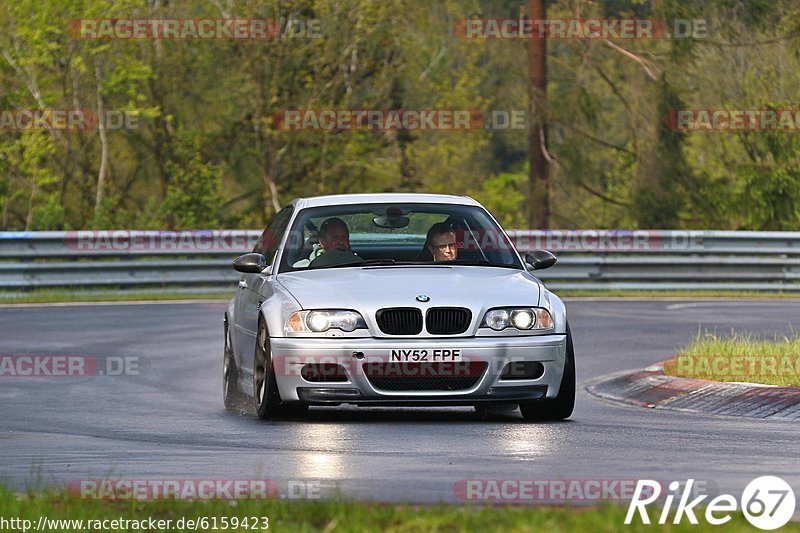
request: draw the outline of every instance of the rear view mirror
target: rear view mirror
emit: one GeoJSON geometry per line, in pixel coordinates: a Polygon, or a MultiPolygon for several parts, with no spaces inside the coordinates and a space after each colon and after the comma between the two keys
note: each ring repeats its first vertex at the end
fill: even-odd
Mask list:
{"type": "Polygon", "coordinates": [[[404,215],[401,209],[395,206],[392,206],[386,209],[385,213],[380,216],[373,218],[373,222],[376,226],[388,229],[399,229],[407,227],[410,223],[410,219],[404,215]]]}
{"type": "Polygon", "coordinates": [[[259,253],[247,253],[236,258],[233,263],[234,269],[240,272],[247,273],[261,273],[267,266],[265,257],[259,253]]]}
{"type": "Polygon", "coordinates": [[[529,252],[525,254],[525,262],[532,266],[534,270],[542,270],[550,267],[556,264],[557,260],[556,256],[552,253],[546,250],[534,250],[536,251],[529,252]]]}

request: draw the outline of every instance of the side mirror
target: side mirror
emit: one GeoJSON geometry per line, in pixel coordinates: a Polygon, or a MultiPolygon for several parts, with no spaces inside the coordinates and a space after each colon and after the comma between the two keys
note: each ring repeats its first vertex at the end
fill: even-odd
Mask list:
{"type": "Polygon", "coordinates": [[[556,256],[552,253],[546,250],[534,250],[536,251],[525,253],[525,262],[532,266],[534,270],[541,270],[546,269],[556,264],[557,260],[556,256]]]}
{"type": "Polygon", "coordinates": [[[265,257],[259,253],[248,253],[238,257],[233,262],[234,270],[244,273],[261,273],[267,266],[265,257]]]}

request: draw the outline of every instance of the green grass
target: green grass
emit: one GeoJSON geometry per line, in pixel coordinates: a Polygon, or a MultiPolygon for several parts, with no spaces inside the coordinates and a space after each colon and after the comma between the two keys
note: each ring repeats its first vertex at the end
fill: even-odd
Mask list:
{"type": "MultiPolygon", "coordinates": [[[[228,290],[222,290],[210,292],[184,292],[166,289],[105,290],[71,289],[42,289],[23,292],[0,291],[0,304],[31,303],[94,302],[180,300],[201,299],[229,300],[235,292],[235,287],[228,290]]],[[[557,293],[560,297],[629,298],[675,299],[732,298],[767,298],[771,299],[800,298],[800,293],[790,292],[750,291],[665,291],[601,290],[597,291],[579,290],[560,290],[557,293]]]]}
{"type": "Polygon", "coordinates": [[[725,337],[706,332],[698,334],[688,345],[680,349],[676,357],[665,364],[665,373],[674,376],[732,382],[748,382],[772,385],[800,386],[800,336],[778,338],[767,340],[733,332],[725,337]]]}
{"type": "Polygon", "coordinates": [[[721,290],[699,290],[695,291],[681,290],[582,290],[553,290],[561,297],[582,297],[613,298],[617,297],[624,298],[641,298],[664,299],[678,298],[685,299],[720,298],[749,298],[782,299],[790,298],[800,299],[800,291],[743,291],[721,290]]]}
{"type": "Polygon", "coordinates": [[[23,293],[5,293],[0,290],[0,304],[41,303],[86,302],[150,301],[169,300],[187,300],[202,299],[229,300],[235,293],[235,288],[228,291],[202,292],[191,292],[161,291],[155,289],[151,290],[131,291],[101,291],[79,290],[72,291],[68,290],[39,290],[23,293]]]}
{"type": "MultiPolygon", "coordinates": [[[[217,517],[219,527],[221,517],[268,517],[269,531],[284,532],[324,531],[329,532],[393,532],[532,531],[615,531],[648,532],[665,530],[678,532],[719,531],[716,527],[707,524],[700,510],[695,510],[701,525],[693,526],[685,518],[679,526],[642,525],[637,517],[629,527],[624,524],[627,505],[604,504],[588,507],[551,507],[460,505],[411,505],[350,502],[339,499],[317,501],[253,500],[194,502],[186,501],[138,501],[118,502],[76,499],[65,492],[54,490],[18,495],[0,486],[0,517],[28,519],[37,524],[41,515],[51,519],[93,520],[114,519],[170,519],[173,527],[161,531],[182,531],[191,529],[178,529],[173,525],[181,518],[192,519],[217,517]]],[[[738,513],[724,527],[725,531],[757,531],[738,513]]],[[[782,531],[800,531],[800,525],[791,522],[782,531]]],[[[658,519],[658,510],[650,511],[651,522],[658,519]]],[[[60,527],[59,532],[79,531],[75,528],[60,527]]],[[[127,531],[120,528],[103,531],[127,531]]],[[[241,528],[227,531],[246,531],[241,528]]],[[[674,515],[674,505],[669,519],[674,515]]]]}

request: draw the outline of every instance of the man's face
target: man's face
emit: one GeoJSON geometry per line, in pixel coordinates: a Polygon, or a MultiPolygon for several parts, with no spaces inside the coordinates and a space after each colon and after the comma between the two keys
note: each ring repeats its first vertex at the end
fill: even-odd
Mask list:
{"type": "Polygon", "coordinates": [[[433,257],[434,261],[438,262],[455,260],[457,257],[457,246],[455,233],[451,232],[431,236],[431,242],[428,247],[433,257]]]}
{"type": "Polygon", "coordinates": [[[324,251],[330,251],[335,249],[343,251],[347,251],[350,249],[349,238],[349,232],[346,226],[338,224],[334,224],[325,229],[327,231],[319,236],[319,241],[324,251]]]}

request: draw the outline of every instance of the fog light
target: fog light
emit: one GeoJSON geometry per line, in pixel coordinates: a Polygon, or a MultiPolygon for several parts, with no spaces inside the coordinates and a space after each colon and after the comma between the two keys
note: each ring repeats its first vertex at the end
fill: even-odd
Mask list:
{"type": "Polygon", "coordinates": [[[501,374],[500,379],[505,380],[538,379],[544,374],[544,367],[541,362],[533,361],[513,361],[505,365],[501,374]]]}
{"type": "Polygon", "coordinates": [[[335,363],[311,363],[303,366],[301,370],[301,374],[302,378],[309,382],[347,382],[346,372],[343,366],[335,363]]]}

